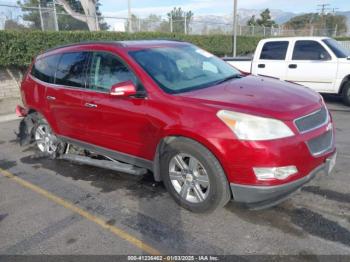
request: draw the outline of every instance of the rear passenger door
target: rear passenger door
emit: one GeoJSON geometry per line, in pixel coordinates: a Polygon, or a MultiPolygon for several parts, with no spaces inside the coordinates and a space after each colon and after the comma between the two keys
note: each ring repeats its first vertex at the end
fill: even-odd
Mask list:
{"type": "Polygon", "coordinates": [[[260,52],[260,57],[256,60],[254,59],[252,63],[252,73],[256,75],[268,76],[275,77],[279,79],[284,80],[286,73],[286,63],[285,61],[288,49],[289,43],[288,41],[270,41],[265,43],[264,43],[260,52]]]}
{"type": "Polygon", "coordinates": [[[134,74],[122,60],[116,55],[112,53],[103,51],[96,51],[92,53],[87,76],[87,89],[84,96],[84,116],[86,135],[84,140],[89,143],[120,152],[136,156],[143,157],[145,152],[141,147],[145,145],[144,138],[144,133],[149,125],[149,121],[145,115],[146,99],[141,97],[116,97],[109,94],[111,87],[116,84],[131,80],[137,86],[140,91],[144,89],[134,74]]]}
{"type": "Polygon", "coordinates": [[[47,91],[54,83],[55,79],[55,74],[58,63],[61,55],[52,55],[46,56],[42,58],[38,58],[33,65],[30,75],[30,82],[25,81],[22,87],[24,90],[25,100],[29,107],[34,108],[44,115],[48,122],[55,132],[57,132],[57,128],[56,121],[52,115],[50,110],[49,105],[47,98],[47,91]]]}
{"type": "Polygon", "coordinates": [[[88,52],[71,52],[62,54],[59,60],[55,76],[55,83],[47,88],[46,97],[51,116],[53,117],[56,125],[58,134],[77,139],[82,139],[84,131],[84,118],[82,102],[83,91],[86,87],[86,70],[89,54],[88,52]]]}

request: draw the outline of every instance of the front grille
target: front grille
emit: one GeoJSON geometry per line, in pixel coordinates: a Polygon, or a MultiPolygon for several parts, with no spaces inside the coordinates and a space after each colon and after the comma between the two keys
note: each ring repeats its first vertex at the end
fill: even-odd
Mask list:
{"type": "Polygon", "coordinates": [[[330,130],[325,133],[319,136],[308,141],[307,142],[308,147],[312,155],[316,156],[324,153],[331,149],[333,144],[333,134],[332,130],[330,130]]]}
{"type": "Polygon", "coordinates": [[[304,133],[315,129],[327,123],[328,121],[328,112],[326,108],[322,107],[321,109],[308,115],[295,120],[295,124],[299,132],[304,133]]]}

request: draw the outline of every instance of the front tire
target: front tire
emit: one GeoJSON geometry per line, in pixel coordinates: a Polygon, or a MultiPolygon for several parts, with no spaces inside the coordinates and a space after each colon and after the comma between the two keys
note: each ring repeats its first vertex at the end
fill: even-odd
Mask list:
{"type": "Polygon", "coordinates": [[[200,213],[209,213],[220,207],[223,207],[230,200],[231,196],[228,182],[225,174],[219,162],[216,158],[209,150],[199,143],[187,138],[177,138],[166,146],[164,151],[161,156],[160,167],[163,181],[168,191],[177,203],[181,206],[193,212],[200,213]]]}
{"type": "Polygon", "coordinates": [[[344,85],[343,90],[342,88],[342,92],[341,96],[342,94],[343,103],[348,106],[350,106],[350,81],[347,81],[344,85]]]}

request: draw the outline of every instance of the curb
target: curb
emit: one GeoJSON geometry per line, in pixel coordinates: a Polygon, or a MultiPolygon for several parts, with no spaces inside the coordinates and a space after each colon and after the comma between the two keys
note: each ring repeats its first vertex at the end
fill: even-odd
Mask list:
{"type": "Polygon", "coordinates": [[[10,121],[22,119],[15,114],[8,114],[6,115],[0,115],[0,123],[2,122],[6,122],[10,121]]]}

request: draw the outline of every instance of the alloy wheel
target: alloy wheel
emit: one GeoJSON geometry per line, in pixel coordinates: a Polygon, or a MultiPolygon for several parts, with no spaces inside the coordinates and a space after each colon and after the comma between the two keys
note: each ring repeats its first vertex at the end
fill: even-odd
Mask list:
{"type": "Polygon", "coordinates": [[[41,124],[36,128],[35,133],[35,140],[40,151],[45,153],[52,154],[57,150],[57,141],[56,137],[52,132],[50,127],[46,124],[41,124]]]}
{"type": "Polygon", "coordinates": [[[194,203],[199,203],[204,201],[208,197],[210,188],[210,184],[209,177],[206,170],[202,164],[194,157],[188,154],[183,153],[179,153],[174,156],[170,161],[169,166],[169,175],[172,185],[181,198],[189,202],[194,203]]]}

